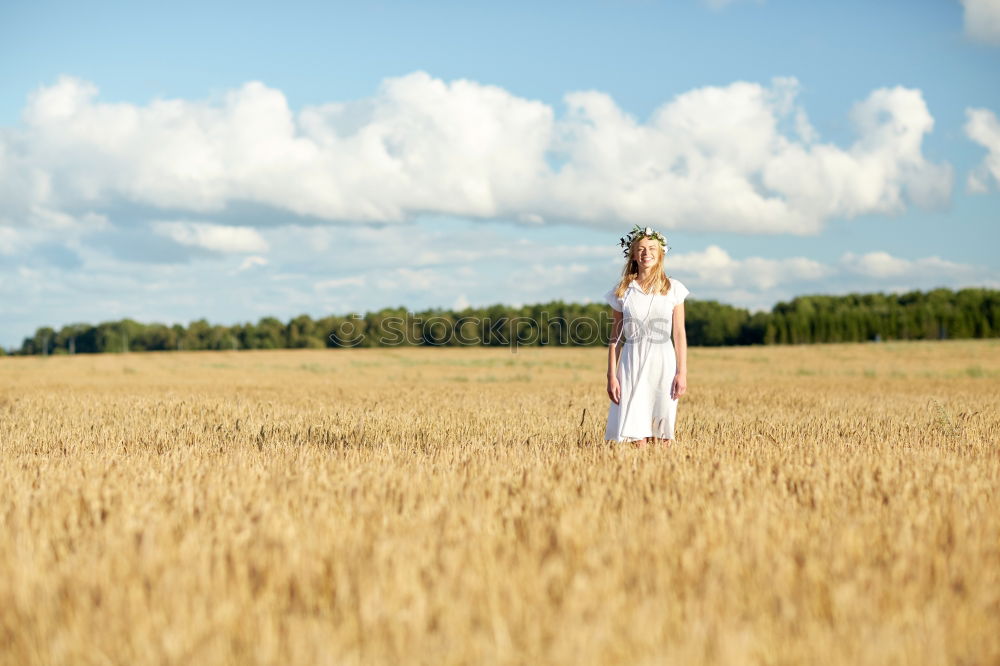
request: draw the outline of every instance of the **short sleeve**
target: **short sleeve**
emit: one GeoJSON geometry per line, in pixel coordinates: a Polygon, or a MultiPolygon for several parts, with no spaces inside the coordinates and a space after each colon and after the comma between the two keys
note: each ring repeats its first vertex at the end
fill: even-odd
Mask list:
{"type": "Polygon", "coordinates": [[[615,310],[622,313],[623,307],[622,301],[616,294],[617,288],[613,288],[607,292],[604,297],[607,303],[615,310]]]}
{"type": "Polygon", "coordinates": [[[678,280],[671,278],[671,286],[670,290],[672,294],[673,302],[675,306],[684,302],[684,301],[690,292],[686,286],[678,280]]]}

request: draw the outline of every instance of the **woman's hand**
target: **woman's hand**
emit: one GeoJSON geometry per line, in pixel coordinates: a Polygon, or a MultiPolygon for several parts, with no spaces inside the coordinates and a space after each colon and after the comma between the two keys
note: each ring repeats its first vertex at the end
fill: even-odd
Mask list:
{"type": "Polygon", "coordinates": [[[687,386],[686,374],[679,373],[675,375],[672,383],[671,392],[671,398],[675,400],[679,399],[683,395],[685,394],[687,386]]]}
{"type": "Polygon", "coordinates": [[[621,387],[616,377],[612,376],[608,378],[607,390],[608,394],[613,403],[619,404],[621,393],[621,387]]]}

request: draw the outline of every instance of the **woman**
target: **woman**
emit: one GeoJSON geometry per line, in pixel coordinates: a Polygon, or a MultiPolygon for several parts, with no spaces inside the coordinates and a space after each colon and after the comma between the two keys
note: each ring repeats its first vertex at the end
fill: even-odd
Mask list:
{"type": "Polygon", "coordinates": [[[629,440],[642,447],[650,440],[668,443],[673,440],[677,401],[686,391],[686,339],[683,302],[689,291],[679,280],[667,278],[662,267],[667,248],[665,237],[646,226],[643,230],[637,226],[621,241],[627,259],[620,283],[604,296],[613,309],[613,327],[609,350],[607,391],[612,402],[609,409],[605,439],[619,442],[629,440]],[[618,341],[624,333],[625,340],[618,359],[618,341]]]}

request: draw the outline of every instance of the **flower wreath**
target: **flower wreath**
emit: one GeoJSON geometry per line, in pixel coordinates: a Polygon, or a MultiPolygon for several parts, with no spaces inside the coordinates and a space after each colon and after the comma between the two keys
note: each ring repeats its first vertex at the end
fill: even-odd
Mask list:
{"type": "Polygon", "coordinates": [[[630,249],[633,242],[638,238],[652,238],[658,240],[662,247],[665,256],[669,250],[665,236],[649,227],[643,228],[636,224],[633,229],[624,237],[620,238],[620,245],[623,249],[623,255],[628,259],[630,249]]]}

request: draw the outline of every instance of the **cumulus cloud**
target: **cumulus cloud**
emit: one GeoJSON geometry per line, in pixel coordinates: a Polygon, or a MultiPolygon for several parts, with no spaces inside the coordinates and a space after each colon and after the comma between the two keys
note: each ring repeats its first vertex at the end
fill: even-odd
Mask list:
{"type": "Polygon", "coordinates": [[[490,260],[507,259],[531,259],[542,262],[546,257],[555,256],[563,258],[605,258],[614,252],[613,248],[609,251],[608,246],[567,245],[563,244],[539,245],[523,242],[491,243],[483,247],[472,247],[468,249],[443,247],[426,247],[414,253],[412,245],[406,246],[405,250],[416,265],[436,265],[461,263],[468,264],[490,260]]]}
{"type": "Polygon", "coordinates": [[[0,255],[12,256],[35,252],[46,247],[49,254],[56,253],[64,255],[68,252],[79,248],[79,238],[92,232],[105,229],[108,225],[102,216],[87,216],[78,220],[78,224],[72,228],[55,230],[47,227],[17,227],[0,225],[0,255]]]}
{"type": "Polygon", "coordinates": [[[21,242],[21,237],[17,230],[0,226],[0,255],[13,255],[16,251],[21,242]]]}
{"type": "Polygon", "coordinates": [[[157,221],[152,224],[154,232],[183,245],[191,246],[222,253],[246,253],[267,251],[268,246],[257,230],[245,227],[238,227],[200,222],[178,221],[157,221]]]}
{"type": "Polygon", "coordinates": [[[981,193],[988,191],[990,179],[996,185],[1000,185],[1000,122],[992,111],[980,108],[968,108],[966,111],[967,121],[964,128],[966,134],[970,139],[986,148],[988,153],[984,159],[969,175],[967,181],[967,187],[970,192],[981,193]]]}
{"type": "Polygon", "coordinates": [[[536,263],[513,272],[512,279],[521,285],[522,292],[543,292],[575,283],[588,274],[594,272],[594,266],[579,263],[559,264],[547,263],[536,263]]]}
{"type": "Polygon", "coordinates": [[[964,24],[966,33],[974,40],[990,44],[1000,45],[1000,0],[962,0],[964,11],[964,24]]]}
{"type": "Polygon", "coordinates": [[[264,257],[253,255],[254,256],[249,256],[244,259],[237,270],[242,271],[248,270],[255,267],[268,265],[268,260],[264,257]]]}
{"type": "Polygon", "coordinates": [[[919,89],[876,89],[853,110],[858,139],[847,147],[820,142],[797,98],[799,84],[791,78],[776,79],[769,85],[743,82],[691,90],[660,106],[645,123],[629,115],[604,93],[593,91],[567,94],[564,114],[541,102],[520,98],[501,88],[465,80],[446,82],[418,72],[384,81],[375,96],[355,102],[333,102],[292,112],[282,92],[253,81],[213,101],[157,100],[145,105],[101,102],[94,84],[67,76],[31,94],[22,125],[0,135],[0,223],[68,225],[82,212],[103,212],[120,203],[196,213],[203,220],[237,205],[250,203],[301,216],[352,223],[394,223],[431,213],[527,223],[570,222],[602,227],[652,223],[662,228],[770,233],[816,234],[829,218],[901,211],[909,202],[930,206],[950,196],[951,168],[925,159],[921,143],[934,124],[919,89]]]}
{"type": "Polygon", "coordinates": [[[769,289],[779,284],[793,282],[814,281],[828,276],[833,272],[831,268],[813,260],[801,257],[774,259],[755,257],[736,259],[719,246],[711,245],[703,251],[668,256],[668,272],[676,272],[685,277],[690,277],[703,284],[718,287],[734,287],[744,289],[769,289]]]}
{"type": "Polygon", "coordinates": [[[848,272],[874,278],[916,278],[934,276],[941,279],[969,278],[973,279],[983,271],[979,267],[947,261],[935,256],[911,260],[895,257],[884,251],[877,251],[859,255],[852,253],[845,253],[841,259],[841,265],[848,272]]]}
{"type": "Polygon", "coordinates": [[[381,290],[403,293],[418,291],[429,291],[441,288],[448,281],[444,274],[437,270],[426,268],[418,268],[401,267],[379,274],[373,282],[381,290]]]}
{"type": "Polygon", "coordinates": [[[350,276],[347,277],[325,280],[318,282],[314,285],[316,289],[321,291],[338,289],[347,286],[354,286],[359,287],[364,284],[364,280],[362,276],[350,276]]]}

